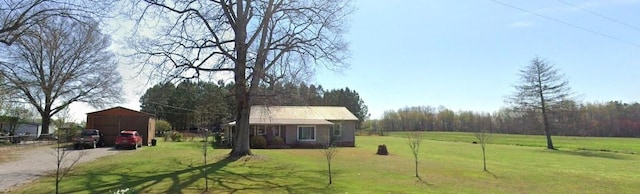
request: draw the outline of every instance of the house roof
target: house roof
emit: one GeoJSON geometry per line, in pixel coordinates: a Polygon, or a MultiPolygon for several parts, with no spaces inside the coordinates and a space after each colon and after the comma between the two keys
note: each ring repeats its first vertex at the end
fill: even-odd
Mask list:
{"type": "MultiPolygon", "coordinates": [[[[332,125],[333,123],[326,120],[318,119],[261,119],[251,118],[250,120],[250,124],[262,124],[281,125],[285,125],[289,124],[298,125],[332,125]]],[[[229,123],[229,125],[235,125],[236,121],[229,123]]]]}
{"type": "MultiPolygon", "coordinates": [[[[301,125],[305,124],[312,125],[331,125],[333,120],[358,120],[358,118],[352,114],[349,110],[344,107],[332,106],[252,106],[250,116],[250,124],[294,124],[301,125]]],[[[233,121],[230,125],[236,125],[233,121]]]]}
{"type": "Polygon", "coordinates": [[[252,106],[251,111],[250,118],[253,119],[259,118],[260,119],[299,119],[308,120],[306,119],[315,120],[359,120],[349,110],[344,107],[332,106],[252,106]]]}

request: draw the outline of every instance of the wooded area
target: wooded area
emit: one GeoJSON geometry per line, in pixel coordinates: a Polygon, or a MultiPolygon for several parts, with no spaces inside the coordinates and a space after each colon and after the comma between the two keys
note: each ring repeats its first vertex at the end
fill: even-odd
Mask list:
{"type": "MultiPolygon", "coordinates": [[[[493,113],[487,113],[468,111],[455,111],[442,107],[420,106],[416,107],[408,107],[385,112],[381,119],[366,121],[363,127],[376,131],[383,129],[387,131],[447,131],[476,132],[482,130],[488,130],[495,133],[526,134],[539,135],[543,134],[541,118],[538,113],[531,111],[526,112],[507,109],[503,109],[493,113]]],[[[617,101],[612,101],[604,103],[580,103],[573,101],[564,101],[561,106],[551,113],[551,124],[555,130],[550,132],[555,135],[580,136],[623,137],[640,137],[640,103],[625,103],[617,101]]]]}
{"type": "MultiPolygon", "coordinates": [[[[185,129],[205,126],[212,129],[220,125],[234,120],[235,110],[235,101],[233,97],[233,83],[226,84],[221,81],[216,83],[208,82],[202,82],[182,81],[176,85],[172,83],[158,84],[148,89],[140,99],[141,105],[141,111],[155,114],[157,118],[168,121],[174,129],[185,129]]],[[[255,105],[284,106],[305,106],[309,105],[322,106],[344,106],[349,110],[362,122],[368,115],[367,107],[356,91],[348,88],[327,90],[323,89],[322,86],[308,85],[304,83],[297,84],[287,83],[259,87],[253,101],[255,105]]]]}

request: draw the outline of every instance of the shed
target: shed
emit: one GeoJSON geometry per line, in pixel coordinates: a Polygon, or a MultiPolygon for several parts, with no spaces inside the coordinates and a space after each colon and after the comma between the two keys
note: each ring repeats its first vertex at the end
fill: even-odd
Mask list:
{"type": "Polygon", "coordinates": [[[143,138],[143,144],[149,145],[155,136],[156,120],[154,115],[129,109],[122,107],[116,107],[89,113],[87,112],[86,129],[98,129],[104,134],[105,146],[114,146],[116,138],[122,130],[136,130],[143,138]]]}

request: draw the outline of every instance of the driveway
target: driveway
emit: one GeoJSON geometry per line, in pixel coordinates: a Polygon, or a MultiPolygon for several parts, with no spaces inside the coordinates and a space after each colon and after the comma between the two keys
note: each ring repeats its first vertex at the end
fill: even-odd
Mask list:
{"type": "MultiPolygon", "coordinates": [[[[55,170],[56,170],[56,150],[48,146],[41,146],[33,149],[17,150],[13,153],[18,153],[15,159],[0,164],[0,193],[8,192],[11,188],[34,180],[55,170]]],[[[115,150],[112,148],[99,148],[95,149],[75,150],[67,150],[68,154],[63,163],[63,166],[67,167],[73,160],[78,158],[79,155],[83,155],[78,163],[93,161],[98,158],[119,153],[121,150],[115,150]]]]}

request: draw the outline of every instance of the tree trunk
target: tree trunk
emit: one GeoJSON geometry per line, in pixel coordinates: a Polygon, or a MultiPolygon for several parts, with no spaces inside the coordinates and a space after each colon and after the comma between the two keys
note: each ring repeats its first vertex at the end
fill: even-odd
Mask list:
{"type": "Polygon", "coordinates": [[[542,114],[543,118],[544,130],[546,137],[547,145],[547,149],[552,149],[554,150],[555,148],[552,141],[551,136],[551,129],[548,117],[548,114],[545,105],[544,101],[543,100],[542,107],[542,114]]]}
{"type": "Polygon", "coordinates": [[[247,61],[248,45],[246,44],[248,19],[244,12],[244,2],[238,2],[236,5],[236,14],[237,16],[235,32],[235,45],[236,55],[234,71],[236,105],[236,130],[237,136],[230,154],[231,157],[239,157],[247,155],[251,155],[249,144],[250,144],[249,133],[250,101],[250,91],[247,91],[246,65],[247,61]]]}
{"type": "Polygon", "coordinates": [[[59,192],[59,183],[61,178],[60,177],[61,163],[62,163],[60,147],[61,146],[60,141],[61,141],[60,138],[58,138],[56,148],[56,168],[57,166],[56,170],[55,189],[55,193],[58,194],[59,192]]]}
{"type": "MultiPolygon", "coordinates": [[[[486,162],[486,158],[485,149],[484,145],[480,146],[482,147],[483,157],[483,170],[486,171],[487,171],[486,162]]],[[[485,143],[487,142],[483,142],[483,144],[485,143]]]]}
{"type": "Polygon", "coordinates": [[[48,116],[50,111],[43,114],[41,114],[42,124],[42,129],[41,134],[50,134],[49,127],[51,123],[51,118],[52,117],[48,116]]]}
{"type": "Polygon", "coordinates": [[[414,157],[415,161],[415,176],[419,178],[418,167],[418,160],[417,155],[414,157]]]}
{"type": "Polygon", "coordinates": [[[328,165],[328,169],[329,181],[329,185],[333,184],[332,183],[332,179],[331,166],[331,162],[329,161],[327,161],[328,165]]]}
{"type": "Polygon", "coordinates": [[[242,104],[238,104],[238,113],[236,123],[236,138],[234,143],[233,148],[230,154],[231,157],[239,157],[249,155],[251,155],[249,137],[249,118],[250,106],[247,102],[242,104]]]}
{"type": "Polygon", "coordinates": [[[545,98],[544,93],[543,84],[540,80],[542,79],[538,73],[538,85],[539,89],[538,93],[539,93],[541,109],[543,118],[544,130],[546,136],[547,144],[547,149],[555,149],[552,142],[551,135],[550,130],[551,132],[550,125],[548,119],[548,115],[545,98]]]}

